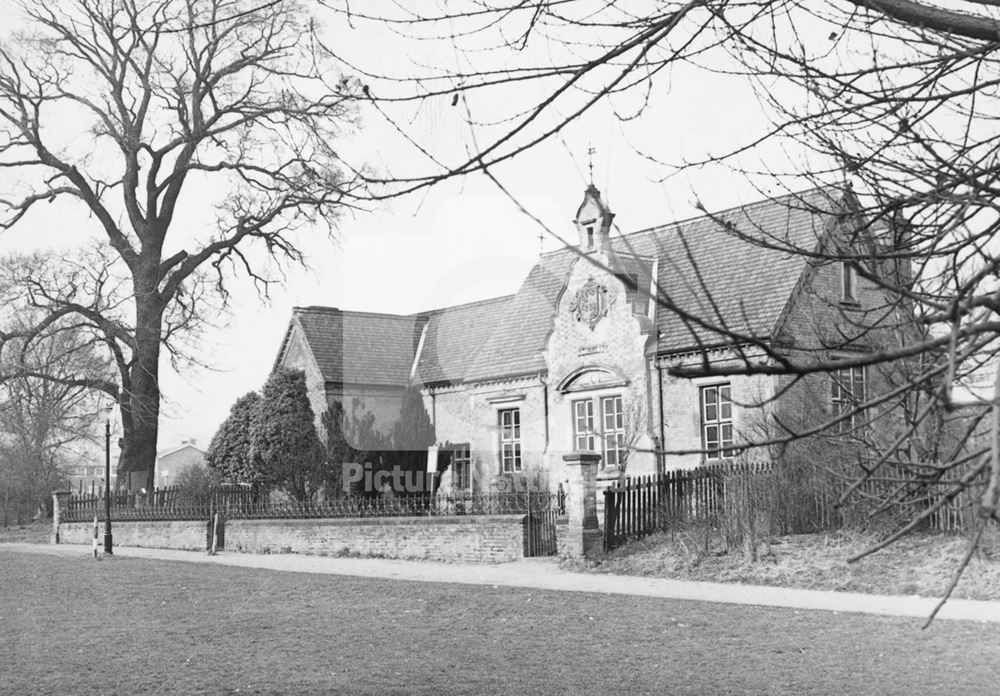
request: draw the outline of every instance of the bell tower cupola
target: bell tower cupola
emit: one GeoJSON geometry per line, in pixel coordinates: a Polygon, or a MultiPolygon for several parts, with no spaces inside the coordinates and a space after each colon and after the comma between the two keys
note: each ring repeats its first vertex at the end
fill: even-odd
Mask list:
{"type": "Polygon", "coordinates": [[[600,191],[591,183],[585,191],[583,201],[578,209],[574,222],[579,234],[579,248],[584,252],[600,251],[605,253],[610,251],[610,230],[614,215],[602,199],[600,191]]]}

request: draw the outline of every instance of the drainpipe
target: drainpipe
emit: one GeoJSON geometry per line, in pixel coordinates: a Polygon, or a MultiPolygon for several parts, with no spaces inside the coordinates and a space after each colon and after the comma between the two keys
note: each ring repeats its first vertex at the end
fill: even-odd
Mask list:
{"type": "Polygon", "coordinates": [[[657,372],[659,411],[659,420],[660,450],[657,459],[658,470],[661,474],[665,472],[665,456],[664,452],[665,448],[664,402],[663,389],[662,364],[656,363],[657,372]]]}
{"type": "Polygon", "coordinates": [[[550,442],[549,419],[549,396],[547,380],[543,377],[540,377],[540,381],[542,382],[543,390],[544,418],[545,449],[547,452],[550,442]]]}

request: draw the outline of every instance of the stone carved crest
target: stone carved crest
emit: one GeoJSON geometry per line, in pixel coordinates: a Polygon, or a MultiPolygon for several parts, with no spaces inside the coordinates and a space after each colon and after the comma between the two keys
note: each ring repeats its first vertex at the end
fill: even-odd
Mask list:
{"type": "Polygon", "coordinates": [[[614,301],[614,296],[607,286],[599,284],[592,276],[576,293],[569,309],[578,322],[584,322],[592,330],[608,312],[614,301]]]}

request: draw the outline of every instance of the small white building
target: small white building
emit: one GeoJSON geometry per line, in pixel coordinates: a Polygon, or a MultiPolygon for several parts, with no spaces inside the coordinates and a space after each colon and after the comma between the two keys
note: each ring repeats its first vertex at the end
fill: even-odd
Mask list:
{"type": "Polygon", "coordinates": [[[204,451],[196,447],[196,440],[183,440],[179,446],[162,450],[157,453],[154,476],[156,488],[162,488],[175,485],[181,472],[191,467],[206,467],[204,451]]]}

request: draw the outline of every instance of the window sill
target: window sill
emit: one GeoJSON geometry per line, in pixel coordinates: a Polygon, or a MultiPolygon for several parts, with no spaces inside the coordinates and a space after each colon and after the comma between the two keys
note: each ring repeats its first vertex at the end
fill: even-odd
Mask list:
{"type": "Polygon", "coordinates": [[[846,309],[861,309],[861,303],[856,300],[845,300],[843,299],[839,301],[839,306],[846,309]]]}

